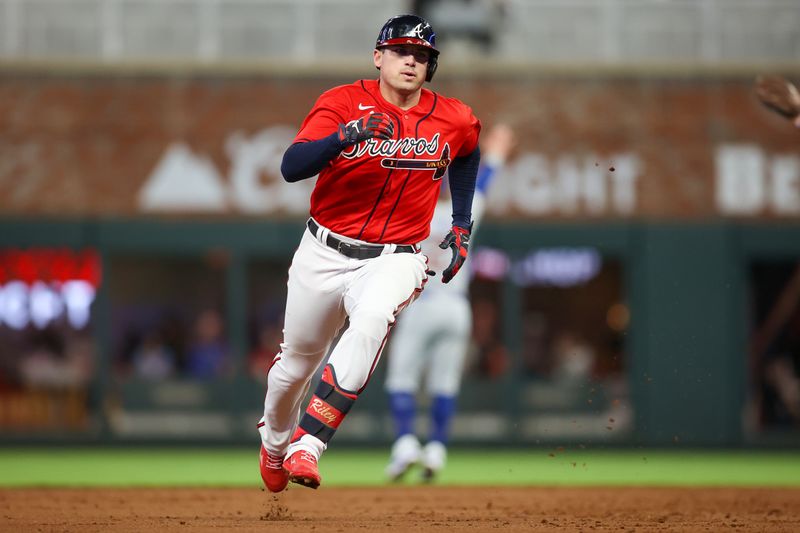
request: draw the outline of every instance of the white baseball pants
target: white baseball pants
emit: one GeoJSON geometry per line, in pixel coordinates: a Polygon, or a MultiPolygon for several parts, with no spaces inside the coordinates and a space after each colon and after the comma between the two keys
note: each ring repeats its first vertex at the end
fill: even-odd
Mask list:
{"type": "Polygon", "coordinates": [[[295,254],[289,271],[287,301],[281,350],[268,374],[264,411],[265,426],[260,432],[265,449],[275,455],[284,455],[297,424],[302,402],[314,373],[324,358],[332,341],[349,316],[350,323],[329,358],[341,388],[357,394],[364,388],[377,363],[397,314],[418,296],[427,280],[425,255],[418,253],[390,253],[393,247],[388,244],[383,255],[369,259],[351,259],[322,243],[307,229],[295,254]]]}
{"type": "Polygon", "coordinates": [[[402,317],[394,330],[387,363],[388,367],[385,387],[388,392],[404,392],[414,394],[422,388],[424,375],[426,392],[430,395],[454,396],[458,393],[463,372],[463,368],[470,337],[472,318],[470,303],[462,294],[440,290],[429,293],[425,293],[402,317]]]}

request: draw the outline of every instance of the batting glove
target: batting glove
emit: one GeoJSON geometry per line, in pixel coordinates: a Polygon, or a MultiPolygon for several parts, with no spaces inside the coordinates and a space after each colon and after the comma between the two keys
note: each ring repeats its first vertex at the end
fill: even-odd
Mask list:
{"type": "Polygon", "coordinates": [[[800,115],[800,93],[794,85],[783,77],[776,75],[760,76],[756,79],[755,91],[757,96],[761,103],[774,112],[788,119],[794,119],[800,115]]]}
{"type": "Polygon", "coordinates": [[[452,258],[450,264],[442,273],[442,282],[447,283],[457,274],[466,260],[468,254],[469,242],[472,225],[471,223],[469,228],[464,228],[457,226],[452,226],[450,231],[439,245],[440,248],[444,250],[448,248],[452,249],[452,258]]]}
{"type": "Polygon", "coordinates": [[[360,118],[339,126],[338,135],[339,141],[345,146],[351,146],[371,138],[377,138],[385,140],[391,140],[394,134],[394,126],[388,115],[381,113],[371,113],[360,118]]]}

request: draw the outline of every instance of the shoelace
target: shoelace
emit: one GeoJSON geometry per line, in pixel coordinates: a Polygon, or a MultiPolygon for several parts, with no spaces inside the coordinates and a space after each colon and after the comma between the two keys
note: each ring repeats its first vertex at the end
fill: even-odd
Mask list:
{"type": "Polygon", "coordinates": [[[282,467],[283,461],[283,457],[278,456],[274,456],[268,453],[267,456],[267,467],[273,469],[278,469],[282,467]]]}
{"type": "Polygon", "coordinates": [[[313,454],[307,451],[300,451],[300,459],[304,460],[309,462],[316,463],[316,459],[313,454]]]}

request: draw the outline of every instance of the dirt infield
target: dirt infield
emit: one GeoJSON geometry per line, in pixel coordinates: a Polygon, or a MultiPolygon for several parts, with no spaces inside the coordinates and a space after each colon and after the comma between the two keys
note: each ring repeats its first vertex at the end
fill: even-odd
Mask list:
{"type": "Polygon", "coordinates": [[[48,532],[165,531],[309,532],[336,533],[357,530],[370,532],[443,531],[451,532],[518,531],[759,531],[800,532],[800,489],[594,488],[472,488],[456,487],[324,488],[315,491],[295,486],[277,496],[255,489],[0,489],[0,531],[48,532]]]}

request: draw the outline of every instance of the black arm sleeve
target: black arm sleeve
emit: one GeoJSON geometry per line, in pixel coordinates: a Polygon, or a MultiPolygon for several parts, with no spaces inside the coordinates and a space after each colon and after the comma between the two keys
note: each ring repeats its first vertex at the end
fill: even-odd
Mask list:
{"type": "Polygon", "coordinates": [[[453,211],[452,219],[453,225],[465,228],[470,228],[472,203],[475,190],[476,181],[480,160],[480,151],[477,146],[472,153],[466,156],[454,158],[448,169],[449,175],[449,182],[452,199],[453,211]]]}
{"type": "Polygon", "coordinates": [[[342,143],[339,139],[338,132],[317,141],[298,142],[291,145],[284,154],[281,166],[281,172],[286,182],[296,182],[316,175],[334,158],[342,151],[343,147],[342,143]]]}

